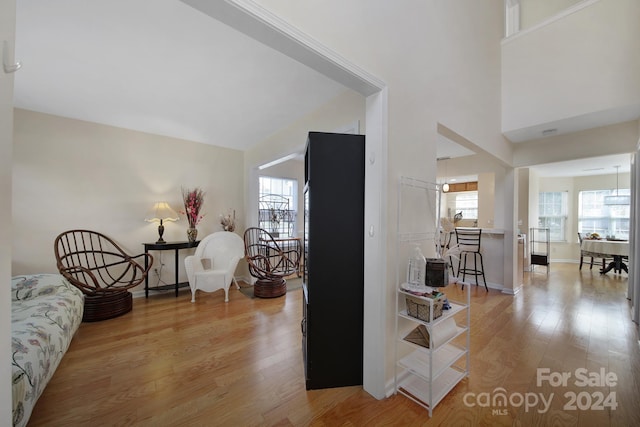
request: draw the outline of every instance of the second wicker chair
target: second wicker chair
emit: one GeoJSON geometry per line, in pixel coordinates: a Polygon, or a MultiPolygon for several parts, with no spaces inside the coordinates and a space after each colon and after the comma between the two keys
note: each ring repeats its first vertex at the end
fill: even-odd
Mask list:
{"type": "Polygon", "coordinates": [[[264,229],[253,227],[247,229],[244,234],[245,254],[250,274],[258,280],[254,285],[254,296],[265,298],[278,297],[286,294],[286,277],[298,272],[301,255],[299,248],[283,250],[269,233],[264,229]]]}

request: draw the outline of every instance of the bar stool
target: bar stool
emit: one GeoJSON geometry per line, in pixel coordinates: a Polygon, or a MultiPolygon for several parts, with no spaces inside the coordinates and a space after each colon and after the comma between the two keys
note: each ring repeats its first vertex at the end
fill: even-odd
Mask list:
{"type": "Polygon", "coordinates": [[[481,245],[481,241],[482,229],[465,229],[455,228],[456,236],[460,251],[458,267],[458,278],[461,272],[463,274],[462,281],[465,282],[466,273],[475,275],[476,285],[479,285],[478,276],[481,275],[483,279],[485,288],[488,292],[484,271],[482,255],[480,251],[481,245]],[[473,257],[473,267],[467,264],[469,255],[473,257]],[[479,260],[479,269],[478,266],[478,258],[479,260]]]}

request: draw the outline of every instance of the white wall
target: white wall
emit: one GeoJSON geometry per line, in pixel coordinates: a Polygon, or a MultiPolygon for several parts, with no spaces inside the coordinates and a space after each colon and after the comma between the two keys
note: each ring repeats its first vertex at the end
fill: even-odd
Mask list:
{"type": "Polygon", "coordinates": [[[517,220],[520,233],[524,234],[528,234],[529,227],[529,189],[530,185],[529,180],[529,169],[523,168],[518,170],[518,180],[519,184],[518,199],[518,211],[517,220]]]}
{"type": "Polygon", "coordinates": [[[640,105],[640,56],[637,51],[640,38],[640,3],[636,0],[601,0],[589,6],[535,31],[505,40],[502,47],[502,129],[506,132],[564,119],[582,116],[592,113],[610,111],[623,107],[640,105]]]}
{"type": "MultiPolygon", "coordinates": [[[[142,253],[142,242],[154,242],[158,239],[157,224],[144,222],[144,218],[155,201],[165,200],[177,211],[183,208],[181,187],[200,187],[205,191],[204,220],[197,226],[200,238],[221,229],[219,215],[235,208],[239,218],[238,231],[244,228],[244,194],[243,153],[239,151],[60,117],[15,109],[15,124],[13,178],[13,248],[12,271],[13,275],[56,271],[53,247],[55,237],[67,229],[85,228],[103,232],[133,254],[142,253]]],[[[169,241],[186,240],[187,223],[183,216],[179,222],[165,224],[164,240],[169,241]]],[[[174,283],[173,253],[162,252],[164,264],[162,279],[168,283],[174,283]]],[[[160,266],[160,252],[156,252],[155,266],[160,266]]],[[[181,280],[186,280],[184,269],[180,269],[181,280]]],[[[188,255],[188,251],[181,251],[181,257],[188,255]]]]}
{"type": "MultiPolygon", "coordinates": [[[[12,160],[13,144],[13,75],[4,73],[0,68],[0,243],[0,280],[3,284],[0,289],[0,340],[2,351],[0,355],[0,416],[0,426],[10,426],[12,406],[11,371],[11,300],[9,283],[11,278],[11,241],[12,231],[11,214],[12,160]]],[[[0,43],[4,40],[10,41],[10,45],[13,52],[13,43],[15,36],[15,0],[0,1],[0,43]]]]}
{"type": "Polygon", "coordinates": [[[524,30],[533,26],[545,20],[579,2],[583,0],[519,0],[520,8],[520,29],[524,30]]]}
{"type": "Polygon", "coordinates": [[[495,220],[495,175],[492,171],[478,174],[478,227],[483,228],[494,228],[495,220]]]}

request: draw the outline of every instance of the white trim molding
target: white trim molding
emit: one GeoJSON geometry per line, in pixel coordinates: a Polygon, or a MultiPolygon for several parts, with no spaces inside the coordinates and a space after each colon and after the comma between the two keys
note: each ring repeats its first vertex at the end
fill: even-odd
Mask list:
{"type": "Polygon", "coordinates": [[[199,0],[181,0],[185,3],[213,18],[225,23],[264,44],[273,48],[365,96],[369,96],[378,92],[386,86],[384,82],[348,60],[260,5],[251,0],[231,0],[221,1],[199,0]]]}
{"type": "Polygon", "coordinates": [[[601,0],[584,0],[578,3],[577,3],[541,22],[526,29],[522,30],[519,29],[519,22],[517,29],[513,29],[518,32],[511,34],[507,33],[505,38],[502,40],[501,44],[505,44],[517,39],[527,34],[531,33],[562,19],[583,9],[591,6],[601,0]]]}

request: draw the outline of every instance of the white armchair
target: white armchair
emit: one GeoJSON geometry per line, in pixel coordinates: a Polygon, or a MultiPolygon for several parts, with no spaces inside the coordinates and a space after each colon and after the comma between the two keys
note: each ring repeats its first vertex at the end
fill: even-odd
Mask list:
{"type": "Polygon", "coordinates": [[[240,259],[244,258],[244,241],[240,236],[232,232],[221,231],[209,235],[202,239],[198,246],[194,255],[185,258],[185,266],[192,295],[191,302],[195,302],[195,294],[198,289],[207,292],[212,292],[219,289],[225,289],[225,302],[228,302],[228,292],[232,281],[239,287],[234,277],[235,270],[240,259]]]}

